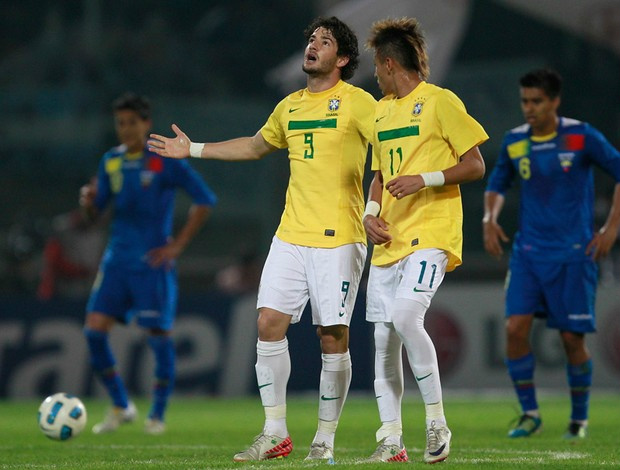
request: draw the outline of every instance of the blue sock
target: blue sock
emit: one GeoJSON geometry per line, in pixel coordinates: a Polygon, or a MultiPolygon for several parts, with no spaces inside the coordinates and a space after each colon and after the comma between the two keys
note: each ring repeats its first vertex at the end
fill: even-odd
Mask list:
{"type": "Polygon", "coordinates": [[[101,380],[113,402],[114,406],[125,408],[128,406],[128,398],[126,389],[123,382],[116,369],[114,357],[110,347],[107,333],[84,328],[84,332],[90,352],[90,361],[93,368],[101,380]]]}
{"type": "Polygon", "coordinates": [[[591,358],[587,361],[578,365],[573,365],[567,364],[567,378],[570,389],[572,410],[571,415],[571,420],[576,421],[588,420],[588,415],[590,388],[592,381],[593,364],[591,358]]]}
{"type": "Polygon", "coordinates": [[[538,406],[536,398],[536,392],[533,379],[534,376],[535,362],[533,354],[531,353],[516,360],[507,359],[505,361],[522,409],[524,414],[530,411],[537,410],[538,406]]]}
{"type": "Polygon", "coordinates": [[[159,419],[163,421],[169,397],[173,390],[175,371],[175,350],[174,343],[171,337],[163,335],[161,336],[148,336],[148,343],[155,355],[155,378],[153,388],[153,401],[151,409],[149,413],[149,418],[159,419]]]}

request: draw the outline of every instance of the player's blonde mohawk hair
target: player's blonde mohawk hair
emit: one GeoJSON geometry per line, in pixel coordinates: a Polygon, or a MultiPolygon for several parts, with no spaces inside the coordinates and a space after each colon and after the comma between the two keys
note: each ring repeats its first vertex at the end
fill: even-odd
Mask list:
{"type": "Polygon", "coordinates": [[[366,44],[366,49],[373,49],[379,57],[391,57],[399,62],[405,69],[417,71],[422,80],[427,80],[430,74],[429,62],[424,34],[418,21],[414,18],[403,17],[398,19],[389,18],[373,22],[366,44]]]}

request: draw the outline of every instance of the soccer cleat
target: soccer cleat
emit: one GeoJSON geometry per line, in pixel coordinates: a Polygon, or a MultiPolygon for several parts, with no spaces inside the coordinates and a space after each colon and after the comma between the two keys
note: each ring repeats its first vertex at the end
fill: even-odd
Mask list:
{"type": "Polygon", "coordinates": [[[305,459],[307,461],[311,460],[324,461],[329,464],[334,464],[333,449],[324,442],[312,442],[309,453],[305,459]]]}
{"type": "Polygon", "coordinates": [[[381,462],[408,462],[408,455],[405,447],[394,444],[385,444],[386,438],[385,438],[380,441],[378,446],[371,456],[363,460],[364,463],[381,462]]]}
{"type": "Polygon", "coordinates": [[[575,441],[585,439],[587,435],[587,425],[575,421],[571,421],[568,427],[566,432],[563,437],[566,440],[571,441],[575,441]]]}
{"type": "Polygon", "coordinates": [[[110,408],[103,421],[93,426],[92,431],[93,433],[98,434],[113,432],[122,424],[135,421],[138,415],[137,410],[133,402],[129,402],[127,408],[115,407],[110,408]]]}
{"type": "Polygon", "coordinates": [[[232,459],[236,462],[257,461],[288,456],[293,449],[293,444],[289,436],[285,438],[283,438],[273,435],[266,435],[263,433],[257,436],[251,446],[247,449],[236,454],[232,459]]]}
{"type": "Polygon", "coordinates": [[[449,455],[450,450],[451,432],[447,426],[436,426],[435,421],[431,421],[431,426],[427,429],[426,448],[424,454],[424,462],[431,464],[445,460],[449,455]]]}
{"type": "Polygon", "coordinates": [[[145,421],[144,428],[144,432],[151,435],[159,435],[164,433],[166,428],[165,424],[162,420],[154,418],[149,418],[145,421]]]}
{"type": "Polygon", "coordinates": [[[508,432],[508,437],[512,438],[527,437],[535,433],[540,432],[542,425],[542,421],[540,417],[537,417],[526,414],[523,414],[519,419],[517,426],[508,432]]]}

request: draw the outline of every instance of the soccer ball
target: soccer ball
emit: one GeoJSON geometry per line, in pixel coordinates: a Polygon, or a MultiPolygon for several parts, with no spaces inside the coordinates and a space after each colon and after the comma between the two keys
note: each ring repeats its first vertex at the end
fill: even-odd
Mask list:
{"type": "Polygon", "coordinates": [[[39,408],[37,418],[38,424],[41,430],[47,437],[51,439],[64,441],[76,436],[84,429],[87,419],[86,409],[80,399],[75,396],[65,393],[56,393],[46,398],[41,404],[39,408]]]}

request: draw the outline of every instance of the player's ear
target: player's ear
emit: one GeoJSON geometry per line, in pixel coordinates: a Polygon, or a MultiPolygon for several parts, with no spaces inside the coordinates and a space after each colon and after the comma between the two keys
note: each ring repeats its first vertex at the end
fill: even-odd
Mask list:
{"type": "Polygon", "coordinates": [[[337,60],[336,65],[338,68],[342,68],[346,66],[349,62],[349,60],[350,60],[348,56],[338,56],[337,60]]]}

